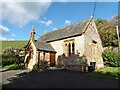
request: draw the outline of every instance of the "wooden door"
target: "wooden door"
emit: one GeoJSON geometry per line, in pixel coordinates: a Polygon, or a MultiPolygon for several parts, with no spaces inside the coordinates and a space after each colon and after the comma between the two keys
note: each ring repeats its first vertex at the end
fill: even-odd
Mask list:
{"type": "Polygon", "coordinates": [[[50,66],[55,66],[55,53],[50,53],[50,66]]]}

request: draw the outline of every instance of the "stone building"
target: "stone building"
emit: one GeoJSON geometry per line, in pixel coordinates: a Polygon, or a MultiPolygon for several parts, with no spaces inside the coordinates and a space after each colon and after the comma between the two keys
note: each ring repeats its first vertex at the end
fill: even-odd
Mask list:
{"type": "Polygon", "coordinates": [[[103,60],[101,55],[103,50],[102,43],[97,30],[96,25],[94,21],[92,16],[87,20],[85,20],[81,22],[67,26],[67,27],[56,30],[49,32],[45,33],[42,35],[36,40],[34,40],[35,30],[34,32],[34,27],[32,27],[32,30],[30,34],[30,38],[28,44],[26,45],[25,52],[26,53],[25,58],[25,63],[27,68],[33,69],[33,68],[36,64],[39,69],[40,67],[41,61],[45,61],[44,60],[48,61],[50,66],[57,66],[62,65],[60,66],[69,65],[81,65],[85,63],[89,65],[94,62],[96,65],[96,69],[102,68],[104,66],[103,64],[103,60]]]}

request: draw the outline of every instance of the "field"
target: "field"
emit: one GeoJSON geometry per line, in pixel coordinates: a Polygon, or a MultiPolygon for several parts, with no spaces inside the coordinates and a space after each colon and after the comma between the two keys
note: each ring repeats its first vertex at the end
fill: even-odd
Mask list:
{"type": "Polygon", "coordinates": [[[5,48],[10,47],[15,48],[19,48],[24,49],[22,48],[26,45],[28,41],[27,40],[25,41],[2,41],[2,50],[0,50],[1,53],[4,49],[5,51],[5,48]]]}

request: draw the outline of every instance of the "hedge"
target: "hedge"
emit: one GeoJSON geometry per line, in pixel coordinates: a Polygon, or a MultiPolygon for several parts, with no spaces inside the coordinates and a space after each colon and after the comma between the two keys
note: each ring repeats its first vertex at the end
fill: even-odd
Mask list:
{"type": "Polygon", "coordinates": [[[117,67],[120,66],[120,58],[116,52],[109,50],[107,51],[106,49],[102,54],[103,59],[104,63],[104,65],[113,67],[117,67]]]}
{"type": "Polygon", "coordinates": [[[17,56],[13,54],[9,55],[4,55],[3,53],[1,60],[2,58],[2,66],[13,64],[25,63],[24,62],[24,56],[17,56]]]}

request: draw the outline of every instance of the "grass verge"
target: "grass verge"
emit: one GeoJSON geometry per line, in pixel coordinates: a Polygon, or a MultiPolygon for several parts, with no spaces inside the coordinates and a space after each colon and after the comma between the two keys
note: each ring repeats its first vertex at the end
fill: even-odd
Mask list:
{"type": "Polygon", "coordinates": [[[24,70],[24,64],[23,63],[21,64],[12,64],[1,67],[4,69],[11,70],[24,70]]]}
{"type": "Polygon", "coordinates": [[[89,73],[86,75],[91,76],[103,78],[106,78],[116,80],[120,80],[120,68],[118,67],[105,67],[105,68],[98,70],[97,70],[94,72],[89,73]]]}

